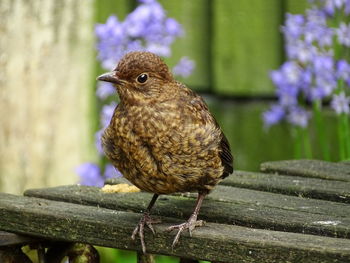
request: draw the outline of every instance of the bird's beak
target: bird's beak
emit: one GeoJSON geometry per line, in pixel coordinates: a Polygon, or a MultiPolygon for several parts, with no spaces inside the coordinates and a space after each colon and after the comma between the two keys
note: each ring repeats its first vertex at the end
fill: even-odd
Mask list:
{"type": "Polygon", "coordinates": [[[108,72],[103,74],[96,78],[98,79],[96,80],[108,82],[116,84],[122,84],[122,82],[117,76],[115,73],[116,72],[108,72]]]}

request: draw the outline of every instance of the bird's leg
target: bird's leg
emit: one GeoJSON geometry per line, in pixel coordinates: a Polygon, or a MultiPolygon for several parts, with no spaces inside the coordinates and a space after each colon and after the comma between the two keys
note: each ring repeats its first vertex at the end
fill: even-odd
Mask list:
{"type": "Polygon", "coordinates": [[[145,224],[149,227],[153,234],[155,234],[154,227],[153,229],[152,223],[157,223],[161,222],[159,220],[155,220],[150,217],[150,211],[153,206],[155,203],[159,195],[158,194],[154,194],[148,206],[140,220],[138,224],[135,228],[131,237],[134,241],[137,234],[138,232],[141,242],[141,244],[143,253],[146,253],[146,248],[144,240],[144,228],[145,224]]]}
{"type": "Polygon", "coordinates": [[[178,242],[181,234],[184,230],[188,229],[190,234],[190,236],[192,236],[192,232],[195,228],[197,226],[203,226],[205,222],[201,220],[197,220],[197,217],[203,200],[207,194],[207,192],[201,192],[203,193],[199,193],[197,199],[195,208],[191,216],[190,217],[187,222],[181,224],[168,227],[167,231],[171,231],[177,229],[178,229],[178,231],[173,241],[172,245],[173,249],[178,242]]]}

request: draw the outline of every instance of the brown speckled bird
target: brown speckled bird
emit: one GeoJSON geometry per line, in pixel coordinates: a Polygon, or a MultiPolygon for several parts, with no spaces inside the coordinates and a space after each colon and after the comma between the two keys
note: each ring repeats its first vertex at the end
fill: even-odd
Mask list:
{"type": "Polygon", "coordinates": [[[149,52],[130,52],[123,57],[113,71],[99,76],[98,80],[113,83],[120,97],[120,102],[114,112],[111,122],[104,132],[102,139],[102,145],[107,157],[112,163],[126,178],[140,189],[154,194],[150,203],[132,234],[133,239],[139,234],[144,254],[146,250],[143,233],[145,224],[154,232],[150,215],[150,211],[159,195],[180,192],[187,192],[198,191],[198,197],[194,211],[186,223],[169,227],[169,230],[178,230],[173,243],[173,247],[178,242],[181,232],[187,229],[191,232],[197,226],[202,225],[202,221],[196,219],[203,199],[218,182],[233,172],[233,160],[228,141],[202,98],[184,85],[174,79],[167,66],[157,55],[149,52]]]}

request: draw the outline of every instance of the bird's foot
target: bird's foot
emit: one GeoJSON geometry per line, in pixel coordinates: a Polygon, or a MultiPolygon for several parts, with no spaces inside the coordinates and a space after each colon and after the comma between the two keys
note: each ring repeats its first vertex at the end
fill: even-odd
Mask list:
{"type": "Polygon", "coordinates": [[[203,226],[205,222],[202,220],[197,220],[197,216],[196,214],[192,214],[190,218],[189,218],[187,222],[181,224],[168,227],[167,230],[170,231],[177,229],[178,229],[178,231],[174,239],[172,244],[172,248],[174,248],[178,242],[181,234],[184,230],[188,229],[189,231],[190,236],[192,237],[192,231],[198,226],[203,226]]]}
{"type": "Polygon", "coordinates": [[[145,225],[151,230],[154,235],[155,233],[155,231],[152,225],[153,224],[159,223],[162,221],[159,219],[154,219],[150,217],[149,213],[145,212],[141,218],[138,224],[135,228],[132,234],[131,238],[134,240],[135,240],[137,233],[139,236],[141,241],[141,245],[143,253],[145,254],[146,252],[146,248],[144,238],[144,227],[145,225]]]}

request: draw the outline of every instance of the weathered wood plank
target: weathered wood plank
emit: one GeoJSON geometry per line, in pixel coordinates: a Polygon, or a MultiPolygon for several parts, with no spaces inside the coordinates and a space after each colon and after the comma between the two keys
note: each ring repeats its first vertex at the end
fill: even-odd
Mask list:
{"type": "Polygon", "coordinates": [[[10,246],[20,244],[26,244],[34,242],[38,240],[31,237],[23,236],[24,235],[19,235],[12,233],[1,231],[0,232],[0,247],[5,246],[10,246]]]}
{"type": "Polygon", "coordinates": [[[309,177],[325,179],[330,180],[336,180],[341,181],[350,182],[350,168],[348,165],[341,163],[334,163],[325,161],[317,160],[287,160],[285,161],[280,161],[266,162],[261,164],[260,170],[264,172],[291,175],[309,177]]]}
{"type": "Polygon", "coordinates": [[[278,68],[282,61],[282,37],[279,30],[282,21],[282,1],[276,0],[265,1],[247,0],[221,0],[219,1],[212,1],[212,14],[213,24],[212,40],[213,46],[212,51],[213,77],[213,81],[215,92],[225,94],[244,95],[273,94],[272,84],[268,77],[268,73],[271,69],[278,68]]]}
{"type": "Polygon", "coordinates": [[[186,79],[179,77],[176,78],[188,85],[193,89],[202,91],[210,89],[211,83],[210,38],[211,37],[210,30],[211,17],[210,16],[210,0],[180,0],[174,1],[162,0],[160,1],[167,12],[168,16],[176,19],[183,27],[185,31],[184,37],[177,39],[172,46],[172,57],[164,59],[171,68],[177,63],[182,56],[187,56],[191,59],[194,60],[196,65],[192,75],[186,79]]]}
{"type": "Polygon", "coordinates": [[[306,8],[310,6],[307,0],[286,0],[285,2],[284,11],[287,12],[294,14],[304,14],[306,9],[306,8]]]}
{"type": "MultiPolygon", "coordinates": [[[[350,237],[350,206],[346,204],[313,199],[309,199],[251,190],[224,186],[218,186],[208,197],[203,204],[201,209],[200,218],[211,222],[240,225],[260,228],[331,236],[340,237],[350,237]]],[[[97,187],[69,186],[63,186],[54,188],[26,190],[25,195],[55,200],[101,207],[117,210],[140,212],[145,209],[152,195],[147,193],[108,194],[101,192],[97,187]]],[[[183,196],[161,196],[152,211],[153,215],[158,215],[186,219],[192,212],[194,205],[194,199],[183,196]]]]}
{"type": "Polygon", "coordinates": [[[298,196],[314,198],[347,203],[350,203],[350,183],[346,182],[341,182],[332,180],[328,180],[296,176],[290,176],[270,174],[251,172],[239,171],[235,171],[233,175],[221,182],[222,185],[233,186],[252,189],[298,196]]]}
{"type": "MultiPolygon", "coordinates": [[[[173,219],[167,218],[162,218],[163,224],[155,225],[156,235],[152,236],[151,232],[146,230],[145,237],[149,253],[170,254],[181,257],[224,262],[342,262],[350,262],[350,240],[346,239],[325,237],[254,229],[238,226],[209,223],[202,227],[195,230],[191,238],[188,233],[184,233],[175,249],[171,250],[171,243],[175,233],[166,233],[166,228],[173,219]]],[[[131,242],[130,235],[141,214],[111,210],[99,207],[85,206],[36,198],[16,196],[2,193],[0,197],[0,229],[10,231],[29,234],[34,236],[73,242],[80,242],[109,247],[136,250],[140,251],[139,242],[131,242]]]]}
{"type": "Polygon", "coordinates": [[[0,0],[0,69],[0,180],[0,192],[21,193],[29,187],[43,187],[73,183],[78,180],[73,168],[87,160],[98,160],[98,155],[94,146],[94,134],[96,130],[92,123],[94,119],[98,120],[96,105],[96,96],[92,83],[96,83],[96,75],[93,70],[94,58],[94,36],[93,31],[94,0],[72,0],[49,1],[23,0],[0,0]]]}
{"type": "MultiPolygon", "coordinates": [[[[252,177],[251,181],[255,182],[257,176],[269,176],[277,179],[287,177],[289,176],[278,176],[271,174],[264,174],[251,172],[235,171],[233,175],[230,176],[223,181],[208,195],[207,199],[226,202],[243,203],[268,207],[281,208],[290,211],[299,211],[303,213],[311,213],[329,215],[330,206],[333,214],[342,217],[349,217],[350,213],[350,206],[345,204],[338,204],[328,201],[322,201],[311,199],[305,199],[301,194],[297,197],[292,197],[284,195],[280,195],[273,193],[268,189],[269,193],[242,188],[230,187],[240,175],[252,177]]],[[[126,183],[132,185],[125,178],[122,177],[118,178],[113,178],[106,181],[109,184],[124,184],[126,183]]],[[[321,181],[320,184],[324,181],[328,183],[339,183],[335,181],[324,180],[301,177],[289,177],[295,179],[312,180],[321,181]]],[[[196,193],[186,194],[174,194],[177,196],[185,196],[195,198],[197,194],[196,193]]],[[[338,182],[341,184],[348,184],[343,182],[338,182]]],[[[324,187],[328,187],[327,183],[324,187]]],[[[305,182],[302,180],[301,184],[305,182]]]]}

